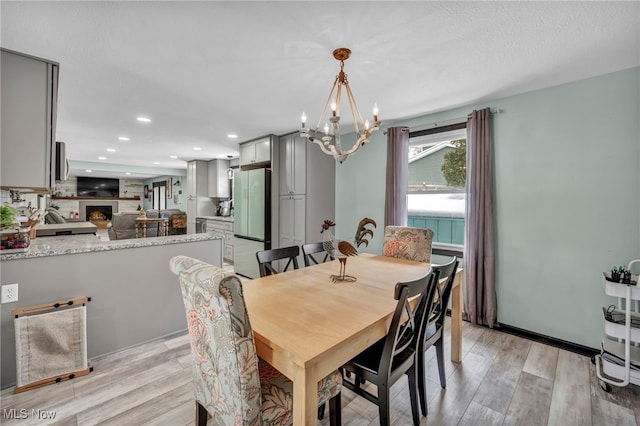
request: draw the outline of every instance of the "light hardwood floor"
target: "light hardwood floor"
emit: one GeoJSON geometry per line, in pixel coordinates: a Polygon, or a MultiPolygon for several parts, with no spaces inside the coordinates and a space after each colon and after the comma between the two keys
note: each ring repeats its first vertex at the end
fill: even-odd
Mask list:
{"type": "MultiPolygon", "coordinates": [[[[440,389],[434,350],[430,349],[428,363],[428,417],[422,417],[421,425],[640,425],[640,387],[615,388],[608,394],[601,390],[589,358],[494,330],[465,323],[463,330],[463,361],[460,365],[446,361],[447,390],[440,389]]],[[[88,376],[14,395],[11,389],[2,390],[2,416],[0,422],[4,425],[54,424],[65,425],[191,425],[194,421],[194,405],[191,381],[190,351],[188,336],[179,334],[91,360],[94,371],[88,376]],[[25,414],[27,419],[8,419],[9,414],[25,414]],[[41,419],[34,419],[31,410],[41,410],[41,419]],[[55,419],[44,420],[47,413],[55,413],[55,419]]],[[[378,425],[377,407],[345,389],[342,396],[344,425],[378,425]]],[[[406,378],[392,387],[392,421],[394,425],[411,425],[411,419],[406,378]]],[[[320,424],[329,425],[326,417],[320,424]]]]}

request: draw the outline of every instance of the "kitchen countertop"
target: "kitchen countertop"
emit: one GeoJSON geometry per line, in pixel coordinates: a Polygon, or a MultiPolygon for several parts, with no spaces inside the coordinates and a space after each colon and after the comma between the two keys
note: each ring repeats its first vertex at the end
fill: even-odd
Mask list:
{"type": "Polygon", "coordinates": [[[0,260],[3,261],[61,255],[114,250],[183,243],[216,239],[222,239],[221,236],[214,233],[199,233],[193,234],[117,240],[111,241],[102,241],[98,236],[91,234],[40,237],[31,240],[30,246],[27,252],[7,254],[0,253],[0,260]]]}
{"type": "Polygon", "coordinates": [[[234,217],[232,216],[199,216],[196,218],[211,220],[215,220],[227,222],[234,222],[234,217]]]}

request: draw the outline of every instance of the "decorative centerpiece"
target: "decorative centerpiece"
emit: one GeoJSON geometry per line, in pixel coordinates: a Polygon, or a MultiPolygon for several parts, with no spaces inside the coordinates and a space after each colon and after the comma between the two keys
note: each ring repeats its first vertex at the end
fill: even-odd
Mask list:
{"type": "Polygon", "coordinates": [[[18,220],[19,212],[15,207],[8,205],[2,205],[0,208],[0,249],[3,254],[15,253],[20,252],[24,252],[28,250],[30,245],[30,239],[29,234],[30,228],[21,228],[20,224],[18,220]]]}
{"type": "Polygon", "coordinates": [[[373,231],[365,227],[370,224],[375,228],[377,226],[376,222],[372,219],[364,217],[359,223],[354,239],[349,241],[336,239],[330,229],[336,225],[332,220],[325,220],[322,226],[323,242],[323,246],[326,252],[333,257],[339,260],[340,266],[340,270],[339,275],[331,275],[332,282],[355,282],[357,278],[346,274],[346,267],[347,257],[358,255],[357,247],[363,245],[368,246],[368,241],[367,237],[373,237],[373,231]]]}

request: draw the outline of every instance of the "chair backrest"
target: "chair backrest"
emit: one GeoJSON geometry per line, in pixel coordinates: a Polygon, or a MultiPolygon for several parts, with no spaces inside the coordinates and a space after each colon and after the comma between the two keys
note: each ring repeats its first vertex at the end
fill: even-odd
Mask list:
{"type": "Polygon", "coordinates": [[[430,263],[432,247],[433,232],[431,229],[410,227],[392,226],[386,226],[385,229],[383,253],[384,256],[407,259],[421,262],[430,263]]]}
{"type": "Polygon", "coordinates": [[[213,416],[213,424],[237,424],[237,419],[242,419],[244,425],[254,425],[261,424],[260,412],[261,400],[258,364],[252,330],[244,303],[241,280],[231,273],[193,258],[177,255],[170,260],[170,270],[178,276],[184,301],[192,352],[192,360],[196,400],[213,416]]]}
{"type": "Polygon", "coordinates": [[[325,250],[322,242],[315,242],[302,245],[302,250],[304,263],[306,267],[311,266],[311,264],[316,264],[323,263],[329,260],[334,260],[334,258],[328,253],[325,250]],[[317,257],[312,255],[317,255],[317,257]],[[322,258],[323,253],[324,257],[322,258]],[[320,260],[318,259],[323,258],[320,260]]]}
{"type": "MultiPolygon", "coordinates": [[[[459,262],[455,255],[450,261],[442,265],[432,265],[432,270],[438,274],[438,279],[433,282],[424,306],[425,312],[421,313],[423,320],[423,324],[422,329],[425,330],[430,326],[435,324],[437,330],[441,330],[443,326],[449,299],[459,262]]],[[[422,339],[424,340],[431,336],[426,333],[422,332],[422,339]]]]}
{"type": "Polygon", "coordinates": [[[300,252],[300,249],[298,245],[294,246],[272,249],[259,251],[255,254],[259,265],[260,276],[262,277],[279,273],[272,264],[273,261],[288,259],[287,263],[281,272],[286,272],[291,265],[295,269],[299,269],[297,258],[300,252]]]}
{"type": "Polygon", "coordinates": [[[422,320],[420,314],[425,311],[421,308],[428,297],[427,292],[432,281],[437,279],[437,273],[430,271],[414,281],[396,283],[394,297],[397,302],[384,344],[384,348],[382,353],[378,370],[379,374],[391,374],[394,358],[399,357],[404,359],[405,351],[415,351],[417,341],[420,335],[422,320]],[[410,299],[417,298],[410,303],[410,299]]]}

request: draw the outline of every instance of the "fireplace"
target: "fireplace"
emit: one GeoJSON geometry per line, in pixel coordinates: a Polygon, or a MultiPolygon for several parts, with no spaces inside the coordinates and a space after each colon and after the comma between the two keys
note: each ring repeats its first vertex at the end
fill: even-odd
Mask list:
{"type": "Polygon", "coordinates": [[[112,206],[108,205],[97,205],[95,206],[86,206],[85,215],[88,221],[100,221],[111,220],[112,216],[112,206]]]}
{"type": "Polygon", "coordinates": [[[79,202],[78,212],[79,211],[81,221],[101,221],[110,220],[113,214],[118,212],[118,201],[92,200],[83,200],[79,202]],[[101,218],[105,216],[105,220],[101,218]]]}

